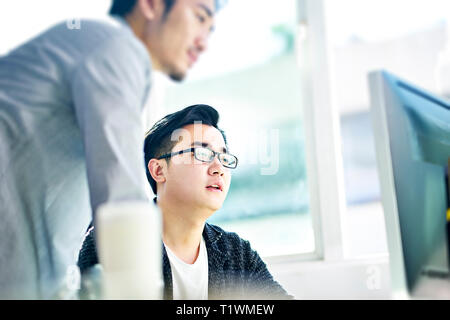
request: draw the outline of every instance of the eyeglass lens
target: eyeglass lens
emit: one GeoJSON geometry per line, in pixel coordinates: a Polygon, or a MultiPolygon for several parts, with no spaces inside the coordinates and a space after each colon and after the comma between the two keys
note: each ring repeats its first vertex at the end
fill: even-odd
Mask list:
{"type": "MultiPolygon", "coordinates": [[[[214,152],[213,151],[206,148],[195,148],[195,155],[197,159],[201,161],[208,162],[212,161],[214,156],[214,152]]],[[[236,160],[234,156],[233,155],[225,154],[220,154],[219,157],[219,161],[226,167],[234,167],[236,164],[236,160]]]]}

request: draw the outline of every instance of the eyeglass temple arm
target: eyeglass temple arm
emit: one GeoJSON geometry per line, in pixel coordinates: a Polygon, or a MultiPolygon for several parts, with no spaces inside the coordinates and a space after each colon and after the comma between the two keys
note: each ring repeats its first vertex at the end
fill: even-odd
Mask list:
{"type": "Polygon", "coordinates": [[[193,152],[195,148],[189,148],[191,149],[187,149],[176,152],[171,153],[163,155],[158,158],[158,160],[160,159],[169,158],[173,156],[174,156],[184,153],[189,152],[193,152]]]}

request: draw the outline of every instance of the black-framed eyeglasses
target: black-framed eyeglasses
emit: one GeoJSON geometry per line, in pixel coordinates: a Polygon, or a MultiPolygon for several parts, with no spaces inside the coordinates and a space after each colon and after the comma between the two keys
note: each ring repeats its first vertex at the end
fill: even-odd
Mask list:
{"type": "Polygon", "coordinates": [[[228,168],[233,169],[237,167],[238,161],[237,157],[228,153],[224,153],[216,152],[208,148],[204,147],[194,147],[187,149],[167,154],[160,156],[157,160],[161,159],[168,158],[184,153],[193,152],[195,159],[204,162],[212,162],[216,155],[217,155],[220,162],[224,167],[228,168]]]}

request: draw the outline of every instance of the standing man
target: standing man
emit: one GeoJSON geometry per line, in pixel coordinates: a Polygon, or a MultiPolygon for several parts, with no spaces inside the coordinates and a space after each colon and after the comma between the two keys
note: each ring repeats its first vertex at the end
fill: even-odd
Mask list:
{"type": "Polygon", "coordinates": [[[82,20],[73,27],[66,23],[56,25],[0,59],[0,294],[0,298],[61,298],[71,276],[77,275],[76,263],[77,255],[85,232],[98,206],[107,202],[134,201],[147,201],[144,170],[141,114],[151,86],[150,81],[152,70],[160,70],[175,80],[182,80],[205,48],[214,23],[214,14],[218,9],[215,0],[114,0],[110,12],[113,18],[111,23],[88,20],[82,20]]]}

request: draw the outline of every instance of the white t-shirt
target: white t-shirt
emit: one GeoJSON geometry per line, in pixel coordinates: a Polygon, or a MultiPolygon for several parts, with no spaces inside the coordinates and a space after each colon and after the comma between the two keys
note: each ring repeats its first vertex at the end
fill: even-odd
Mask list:
{"type": "Polygon", "coordinates": [[[173,300],[208,300],[208,257],[204,239],[202,236],[198,256],[194,264],[190,264],[186,263],[180,259],[165,245],[171,268],[173,284],[173,300]]]}

